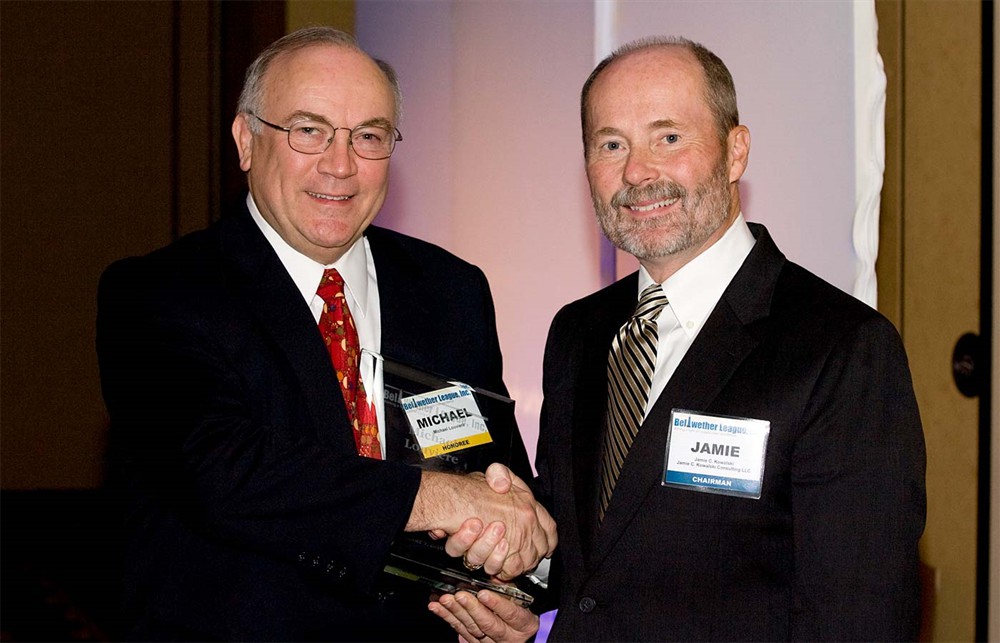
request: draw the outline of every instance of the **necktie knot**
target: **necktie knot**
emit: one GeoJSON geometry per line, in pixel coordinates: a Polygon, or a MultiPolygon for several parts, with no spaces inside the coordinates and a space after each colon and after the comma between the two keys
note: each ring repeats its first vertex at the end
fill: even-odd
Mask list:
{"type": "Polygon", "coordinates": [[[337,270],[332,268],[324,270],[320,283],[317,289],[317,295],[321,298],[328,304],[339,296],[344,297],[344,279],[337,270]]]}
{"type": "Polygon", "coordinates": [[[643,321],[654,322],[668,302],[667,298],[662,288],[659,284],[654,283],[643,290],[640,296],[639,301],[633,314],[633,318],[643,321]]]}

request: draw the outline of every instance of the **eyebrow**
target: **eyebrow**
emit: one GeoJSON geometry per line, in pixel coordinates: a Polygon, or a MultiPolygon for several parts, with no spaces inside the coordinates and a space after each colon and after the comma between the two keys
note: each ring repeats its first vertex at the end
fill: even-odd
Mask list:
{"type": "Polygon", "coordinates": [[[388,130],[392,130],[393,126],[391,122],[387,119],[383,117],[374,117],[357,124],[355,127],[364,126],[377,126],[382,127],[388,130]]]}
{"type": "MultiPolygon", "coordinates": [[[[653,121],[648,125],[647,130],[650,131],[666,128],[676,128],[680,126],[676,120],[669,119],[660,119],[653,121]]],[[[603,127],[591,133],[590,137],[594,138],[602,136],[624,136],[623,132],[617,128],[613,127],[603,127]]]]}
{"type": "Polygon", "coordinates": [[[651,130],[665,128],[675,128],[679,127],[679,123],[671,119],[661,119],[651,122],[648,128],[651,130]]]}
{"type": "Polygon", "coordinates": [[[590,134],[590,138],[594,138],[602,136],[623,136],[622,132],[618,129],[613,127],[604,127],[595,131],[590,134]]]}
{"type": "MultiPolygon", "coordinates": [[[[289,116],[289,120],[293,122],[310,121],[316,121],[324,123],[333,127],[329,120],[323,116],[307,111],[299,110],[294,112],[289,116]]],[[[393,129],[392,123],[387,118],[381,117],[373,117],[354,125],[351,129],[358,127],[375,126],[383,127],[388,130],[393,129]]]]}

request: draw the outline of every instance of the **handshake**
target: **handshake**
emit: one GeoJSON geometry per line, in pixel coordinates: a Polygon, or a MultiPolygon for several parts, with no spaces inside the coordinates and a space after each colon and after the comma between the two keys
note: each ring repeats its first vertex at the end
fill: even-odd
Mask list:
{"type": "Polygon", "coordinates": [[[557,544],[556,524],[546,509],[539,504],[524,481],[503,465],[494,463],[485,472],[463,475],[429,471],[422,472],[420,487],[405,531],[426,531],[439,538],[446,537],[445,551],[452,556],[463,556],[466,567],[473,569],[483,568],[488,574],[502,580],[510,580],[535,568],[542,558],[551,556],[557,544]]]}

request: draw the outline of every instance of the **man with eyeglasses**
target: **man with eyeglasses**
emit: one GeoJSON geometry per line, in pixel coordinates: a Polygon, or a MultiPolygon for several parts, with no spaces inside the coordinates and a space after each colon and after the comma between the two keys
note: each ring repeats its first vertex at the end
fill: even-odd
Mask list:
{"type": "MultiPolygon", "coordinates": [[[[350,36],[328,28],[308,28],[275,41],[249,68],[232,130],[249,187],[245,208],[148,256],[120,261],[105,271],[99,291],[98,346],[102,383],[123,478],[134,498],[125,582],[126,608],[135,625],[129,640],[441,640],[448,631],[419,600],[376,592],[390,544],[403,531],[447,535],[447,553],[460,556],[474,546],[493,555],[479,559],[489,573],[511,578],[552,553],[556,540],[554,522],[517,477],[498,494],[483,476],[429,472],[385,459],[383,405],[369,360],[381,353],[484,389],[505,392],[490,286],[479,269],[426,242],[370,226],[386,196],[390,158],[399,140],[400,91],[393,69],[365,54],[350,36]]],[[[523,475],[531,470],[518,435],[510,467],[523,475]]],[[[508,470],[496,464],[487,474],[507,481],[508,470]]]]}

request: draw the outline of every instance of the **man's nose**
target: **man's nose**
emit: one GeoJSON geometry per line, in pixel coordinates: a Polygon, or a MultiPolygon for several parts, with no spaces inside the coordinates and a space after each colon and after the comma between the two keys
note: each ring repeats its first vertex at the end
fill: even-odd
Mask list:
{"type": "Polygon", "coordinates": [[[658,178],[659,171],[654,154],[647,148],[638,147],[630,150],[625,165],[623,175],[623,180],[627,185],[638,186],[654,181],[658,178]]]}
{"type": "Polygon", "coordinates": [[[351,148],[350,137],[351,133],[349,129],[339,128],[334,132],[333,140],[327,149],[319,156],[321,157],[317,166],[320,172],[332,175],[338,178],[346,178],[357,173],[356,155],[351,148]]]}

